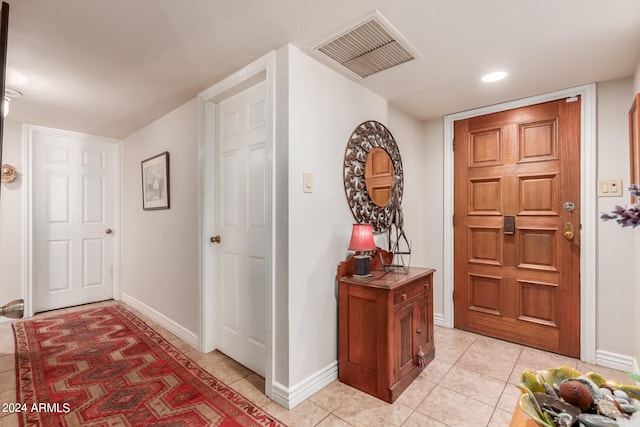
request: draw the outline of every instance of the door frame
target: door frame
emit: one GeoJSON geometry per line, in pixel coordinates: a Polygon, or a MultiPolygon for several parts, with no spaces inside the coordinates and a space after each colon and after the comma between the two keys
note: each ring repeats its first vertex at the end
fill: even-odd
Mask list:
{"type": "Polygon", "coordinates": [[[454,278],[454,242],[453,225],[454,203],[454,164],[453,141],[455,121],[492,113],[528,106],[578,95],[581,95],[580,188],[581,218],[580,287],[580,359],[594,364],[596,353],[596,220],[597,216],[596,191],[596,84],[592,83],[536,96],[452,114],[444,117],[444,207],[443,211],[444,241],[443,289],[444,307],[444,327],[454,328],[454,307],[453,300],[454,278]]]}
{"type": "Polygon", "coordinates": [[[276,358],[274,340],[274,315],[273,310],[275,298],[274,239],[273,233],[274,225],[274,170],[275,100],[275,52],[271,52],[255,61],[206,90],[198,94],[199,182],[200,203],[198,223],[201,242],[199,249],[199,275],[200,301],[199,350],[204,353],[215,350],[220,339],[215,333],[216,314],[215,309],[216,282],[215,277],[216,267],[215,247],[208,239],[216,233],[216,160],[217,139],[216,134],[216,115],[218,103],[262,81],[266,81],[267,101],[266,184],[266,237],[267,241],[266,260],[266,300],[265,393],[269,397],[273,396],[274,380],[274,362],[276,358]]]}
{"type": "Polygon", "coordinates": [[[79,141],[90,139],[94,141],[112,144],[114,148],[113,195],[113,227],[117,231],[112,235],[113,241],[113,300],[120,300],[121,261],[120,263],[121,245],[120,233],[121,227],[121,147],[122,141],[117,139],[97,136],[71,131],[26,124],[22,125],[23,164],[25,189],[22,206],[25,217],[23,229],[23,258],[22,275],[24,306],[24,317],[33,317],[33,299],[34,237],[33,211],[34,201],[34,192],[33,185],[35,173],[34,166],[34,139],[36,134],[44,134],[79,141]]]}

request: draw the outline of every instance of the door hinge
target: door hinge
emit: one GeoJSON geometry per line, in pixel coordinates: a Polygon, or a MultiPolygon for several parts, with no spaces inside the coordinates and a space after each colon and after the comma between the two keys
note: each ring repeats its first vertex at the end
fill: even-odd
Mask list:
{"type": "Polygon", "coordinates": [[[452,298],[455,303],[456,296],[456,292],[454,289],[452,292],[452,298]]]}
{"type": "Polygon", "coordinates": [[[455,215],[456,214],[452,215],[452,224],[455,228],[456,223],[455,225],[456,222],[455,219],[455,215]]]}
{"type": "Polygon", "coordinates": [[[571,96],[573,97],[566,98],[566,103],[570,103],[575,102],[579,100],[579,97],[577,96],[571,96]]]}
{"type": "Polygon", "coordinates": [[[455,144],[456,146],[455,142],[455,138],[452,142],[452,151],[455,151],[455,144]]]}

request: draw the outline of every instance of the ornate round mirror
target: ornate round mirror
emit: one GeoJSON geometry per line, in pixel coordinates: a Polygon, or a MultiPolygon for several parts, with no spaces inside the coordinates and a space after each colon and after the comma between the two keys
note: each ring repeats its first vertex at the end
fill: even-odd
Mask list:
{"type": "Polygon", "coordinates": [[[399,207],[401,203],[403,190],[403,169],[400,154],[395,140],[387,128],[377,121],[367,121],[360,124],[353,132],[346,147],[344,161],[344,177],[345,195],[356,222],[373,224],[374,233],[381,233],[387,230],[391,224],[394,205],[399,207]]]}

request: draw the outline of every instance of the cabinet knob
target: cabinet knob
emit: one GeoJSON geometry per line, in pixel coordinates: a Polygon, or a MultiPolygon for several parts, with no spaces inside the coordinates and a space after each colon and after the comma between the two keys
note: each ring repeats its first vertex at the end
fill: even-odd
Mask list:
{"type": "Polygon", "coordinates": [[[419,334],[421,334],[421,329],[417,329],[416,333],[419,334]]]}
{"type": "Polygon", "coordinates": [[[402,293],[401,295],[401,299],[404,301],[405,299],[406,301],[407,295],[406,293],[402,293]]]}

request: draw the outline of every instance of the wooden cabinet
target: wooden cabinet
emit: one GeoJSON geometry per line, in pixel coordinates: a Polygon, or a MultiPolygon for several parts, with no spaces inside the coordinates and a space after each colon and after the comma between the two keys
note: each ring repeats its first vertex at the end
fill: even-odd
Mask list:
{"type": "Polygon", "coordinates": [[[373,270],[371,278],[357,279],[350,276],[339,277],[339,380],[360,390],[391,403],[403,392],[435,356],[433,333],[433,274],[435,270],[411,267],[407,273],[373,270]],[[424,364],[420,364],[417,357],[421,347],[425,355],[424,364]]]}

